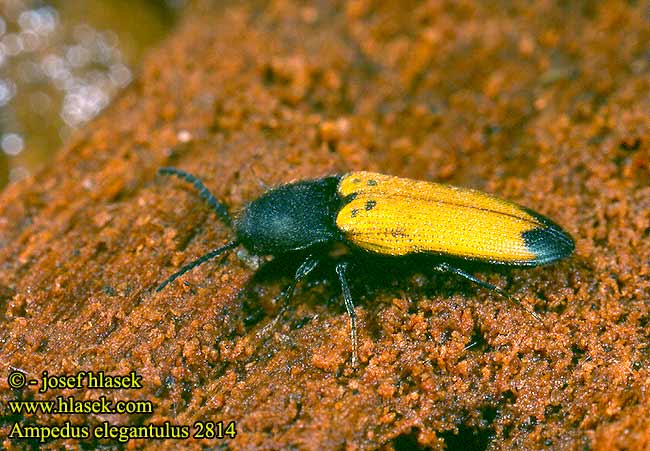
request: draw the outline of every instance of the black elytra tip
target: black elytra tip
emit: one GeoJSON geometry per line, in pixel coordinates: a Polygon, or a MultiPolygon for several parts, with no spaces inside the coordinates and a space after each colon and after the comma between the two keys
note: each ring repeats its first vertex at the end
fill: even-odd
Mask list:
{"type": "Polygon", "coordinates": [[[572,237],[558,225],[549,219],[529,209],[526,209],[527,213],[536,218],[543,226],[521,233],[526,247],[536,257],[531,262],[531,266],[544,265],[566,257],[572,254],[575,249],[575,243],[572,237]]]}

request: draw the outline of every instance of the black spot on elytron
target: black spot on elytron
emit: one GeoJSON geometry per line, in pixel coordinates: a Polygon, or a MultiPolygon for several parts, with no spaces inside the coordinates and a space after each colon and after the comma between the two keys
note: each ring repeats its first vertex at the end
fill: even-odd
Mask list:
{"type": "Polygon", "coordinates": [[[352,209],[351,212],[351,216],[352,218],[356,217],[357,213],[358,215],[359,210],[357,209],[352,209]]]}
{"type": "Polygon", "coordinates": [[[354,178],[353,181],[354,184],[358,184],[362,181],[358,178],[354,178]]]}
{"type": "Polygon", "coordinates": [[[365,205],[365,210],[368,211],[369,211],[375,207],[377,202],[373,200],[368,200],[365,205]]]}
{"type": "Polygon", "coordinates": [[[373,179],[371,179],[367,181],[367,185],[370,186],[375,186],[377,185],[377,181],[373,179]]]}

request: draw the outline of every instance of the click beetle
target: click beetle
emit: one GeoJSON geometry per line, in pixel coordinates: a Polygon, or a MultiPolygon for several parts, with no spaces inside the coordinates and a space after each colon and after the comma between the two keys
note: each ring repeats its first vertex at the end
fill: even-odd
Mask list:
{"type": "MultiPolygon", "coordinates": [[[[293,281],[285,292],[285,303],[297,284],[315,269],[327,249],[337,243],[343,243],[353,250],[384,257],[403,257],[422,254],[440,257],[433,265],[433,269],[458,275],[510,299],[515,300],[498,287],[480,279],[449,262],[457,259],[517,267],[528,267],[548,264],[568,256],[574,251],[574,242],[571,236],[551,220],[529,209],[480,191],[362,171],[290,183],[269,190],[245,206],[239,215],[233,220],[226,207],[214,197],[198,178],[180,169],[167,167],[159,169],[159,174],[176,176],[192,184],[221,220],[233,228],[236,238],[184,266],[157,287],[157,291],[195,267],[241,245],[256,255],[275,255],[296,252],[308,254],[297,270],[293,281]]],[[[351,327],[352,365],[357,363],[356,316],[347,278],[348,260],[342,260],[335,265],[351,327]]],[[[535,318],[540,319],[532,310],[528,310],[535,318]]]]}

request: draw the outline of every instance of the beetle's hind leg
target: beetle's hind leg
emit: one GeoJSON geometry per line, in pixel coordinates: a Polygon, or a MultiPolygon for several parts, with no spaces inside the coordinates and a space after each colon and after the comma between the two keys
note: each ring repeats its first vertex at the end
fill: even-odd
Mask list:
{"type": "Polygon", "coordinates": [[[490,283],[480,279],[471,274],[468,273],[459,268],[454,267],[445,262],[434,265],[434,269],[441,272],[450,272],[460,276],[482,287],[494,292],[512,302],[522,308],[535,319],[545,326],[545,325],[541,317],[534,311],[523,304],[516,298],[510,295],[500,288],[490,283]]]}
{"type": "Polygon", "coordinates": [[[337,264],[335,269],[340,281],[345,305],[350,321],[350,333],[352,345],[352,350],[351,363],[353,367],[356,367],[358,359],[358,343],[356,321],[356,315],[349,286],[345,274],[348,267],[348,263],[344,261],[337,264]]]}
{"type": "Polygon", "coordinates": [[[225,205],[216,199],[216,198],[208,189],[198,177],[179,169],[171,167],[163,167],[158,170],[158,174],[163,175],[173,175],[183,180],[192,184],[198,191],[200,196],[213,210],[221,220],[229,226],[232,226],[232,219],[225,205]]]}
{"type": "Polygon", "coordinates": [[[297,285],[311,273],[316,267],[320,260],[312,255],[309,255],[297,269],[293,281],[287,287],[281,295],[282,304],[279,311],[274,319],[272,320],[259,331],[256,335],[259,338],[264,336],[271,329],[275,326],[287,310],[289,305],[289,301],[293,294],[297,285]]]}

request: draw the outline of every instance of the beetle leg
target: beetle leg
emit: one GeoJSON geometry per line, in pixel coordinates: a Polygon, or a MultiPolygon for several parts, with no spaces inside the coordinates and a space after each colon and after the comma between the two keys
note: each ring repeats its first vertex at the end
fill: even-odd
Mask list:
{"type": "Polygon", "coordinates": [[[195,260],[184,266],[179,270],[173,274],[156,287],[156,292],[160,292],[164,287],[179,277],[196,267],[209,260],[217,257],[238,246],[240,244],[235,240],[226,244],[203,255],[195,260]]]}
{"type": "Polygon", "coordinates": [[[173,175],[185,181],[190,183],[199,191],[199,195],[213,210],[223,222],[232,227],[232,219],[225,205],[218,201],[203,183],[202,181],[195,176],[177,168],[169,167],[163,167],[158,170],[158,174],[163,175],[173,175]]]}
{"type": "Polygon", "coordinates": [[[345,276],[345,272],[348,266],[348,262],[341,262],[337,264],[335,269],[340,281],[345,305],[350,321],[352,349],[351,363],[354,368],[357,364],[358,344],[356,322],[356,315],[352,298],[347,280],[345,276]]]}
{"type": "Polygon", "coordinates": [[[316,267],[319,261],[319,260],[312,255],[309,255],[303,262],[296,271],[294,279],[281,295],[282,303],[280,309],[275,318],[260,330],[256,335],[258,338],[265,335],[270,329],[274,327],[286,311],[289,305],[289,301],[298,283],[308,276],[316,267]]]}
{"type": "Polygon", "coordinates": [[[545,326],[545,325],[541,317],[535,312],[521,303],[518,299],[510,295],[500,288],[490,283],[480,279],[471,274],[468,273],[459,268],[454,267],[445,262],[443,262],[436,265],[434,269],[441,272],[450,272],[460,276],[482,287],[494,292],[503,297],[516,304],[522,308],[535,319],[545,326]]]}

